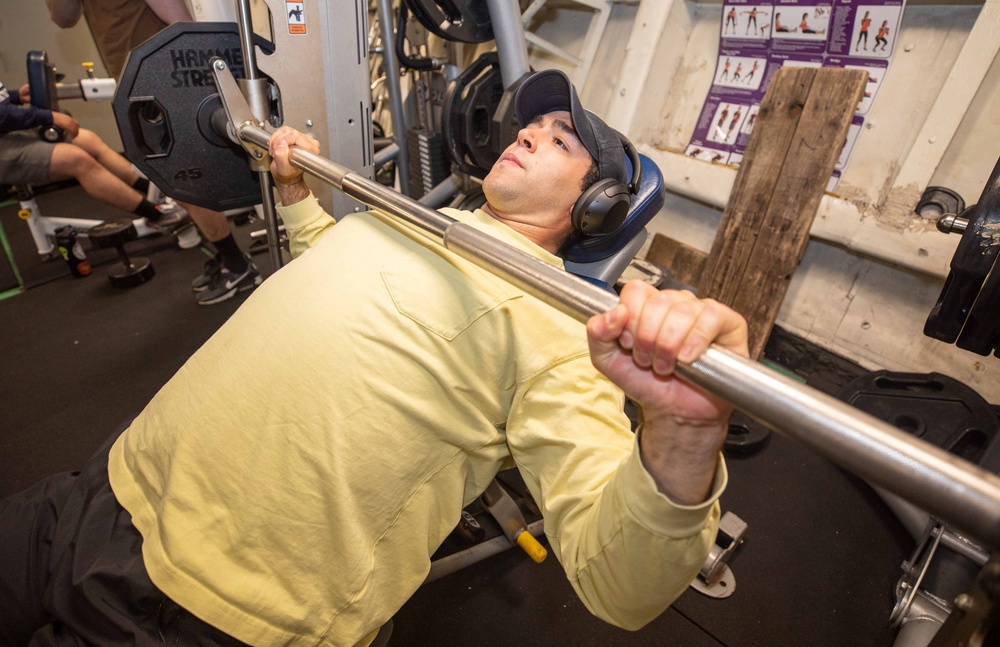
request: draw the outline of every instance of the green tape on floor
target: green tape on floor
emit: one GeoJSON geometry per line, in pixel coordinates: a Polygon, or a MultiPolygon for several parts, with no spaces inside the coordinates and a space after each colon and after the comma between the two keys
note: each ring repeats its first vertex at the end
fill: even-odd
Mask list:
{"type": "Polygon", "coordinates": [[[5,253],[19,287],[10,289],[0,293],[0,300],[22,293],[24,284],[14,259],[13,253],[8,240],[4,228],[0,222],[0,243],[5,253]]]}
{"type": "Polygon", "coordinates": [[[24,290],[22,287],[18,287],[0,293],[0,301],[10,297],[18,295],[24,292],[24,290]]]}

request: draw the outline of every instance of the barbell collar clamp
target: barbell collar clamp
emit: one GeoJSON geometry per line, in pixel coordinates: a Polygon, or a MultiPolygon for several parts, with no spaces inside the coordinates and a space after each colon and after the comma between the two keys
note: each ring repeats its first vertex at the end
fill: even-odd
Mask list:
{"type": "MultiPolygon", "coordinates": [[[[266,141],[262,145],[250,141],[240,133],[246,126],[261,127],[264,123],[257,119],[252,111],[248,102],[225,60],[219,57],[212,57],[211,62],[213,75],[216,87],[229,123],[234,125],[233,130],[236,137],[236,142],[246,150],[250,157],[251,169],[258,172],[268,172],[270,164],[269,150],[266,141]]],[[[228,136],[228,128],[226,133],[219,134],[228,136]]]]}
{"type": "Polygon", "coordinates": [[[260,173],[269,173],[271,158],[269,154],[269,148],[250,143],[241,135],[245,128],[255,128],[263,130],[257,123],[248,121],[241,124],[236,128],[237,138],[240,142],[251,158],[249,162],[251,170],[260,173]]]}

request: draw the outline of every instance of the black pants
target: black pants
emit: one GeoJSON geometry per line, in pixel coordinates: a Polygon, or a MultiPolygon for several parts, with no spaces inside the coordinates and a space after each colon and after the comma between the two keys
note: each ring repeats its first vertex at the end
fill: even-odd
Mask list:
{"type": "Polygon", "coordinates": [[[0,647],[80,646],[85,645],[116,646],[175,645],[221,646],[244,645],[239,641],[197,619],[158,590],[148,578],[141,556],[142,538],[110,489],[107,472],[108,452],[117,432],[81,472],[70,472],[50,477],[24,492],[0,502],[0,647]]]}

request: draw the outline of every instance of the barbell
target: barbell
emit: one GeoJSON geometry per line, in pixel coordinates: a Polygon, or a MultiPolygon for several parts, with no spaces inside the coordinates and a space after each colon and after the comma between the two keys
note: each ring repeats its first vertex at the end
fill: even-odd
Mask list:
{"type": "MultiPolygon", "coordinates": [[[[768,368],[713,346],[695,363],[677,366],[679,377],[726,400],[757,421],[803,443],[876,486],[892,492],[993,549],[1000,549],[1000,477],[900,430],[879,419],[768,368]]],[[[219,198],[219,186],[232,180],[215,160],[232,161],[233,149],[246,149],[259,167],[266,159],[269,136],[250,109],[225,58],[202,59],[212,49],[224,51],[240,71],[239,42],[233,26],[205,25],[191,33],[191,25],[172,26],[131,54],[114,106],[123,139],[137,143],[140,161],[150,166],[161,164],[168,170],[156,174],[166,194],[206,206],[219,198]],[[146,134],[129,137],[133,130],[157,125],[144,122],[143,107],[158,107],[165,125],[146,134]],[[214,168],[207,184],[198,185],[187,171],[194,158],[199,166],[214,168]],[[158,88],[147,76],[166,77],[163,68],[180,74],[181,81],[161,82],[158,88]],[[194,156],[185,146],[189,135],[200,139],[194,156]],[[197,72],[198,85],[183,82],[197,72]]],[[[617,296],[531,256],[329,160],[294,148],[290,163],[348,195],[409,224],[413,235],[427,237],[581,322],[618,304],[617,296]]],[[[257,182],[241,182],[222,202],[249,201],[257,182]]],[[[238,178],[252,175],[241,150],[238,178]]]]}
{"type": "MultiPolygon", "coordinates": [[[[677,374],[686,381],[725,400],[759,422],[806,445],[869,482],[899,496],[995,550],[1000,548],[1000,477],[894,427],[839,400],[748,359],[713,345],[695,363],[677,365],[677,374]]],[[[413,235],[428,238],[580,322],[617,306],[619,297],[392,190],[322,156],[293,148],[289,157],[291,164],[367,205],[407,223],[413,235]]],[[[225,61],[213,60],[213,74],[230,126],[231,135],[257,160],[266,155],[270,135],[255,119],[225,61]]]]}

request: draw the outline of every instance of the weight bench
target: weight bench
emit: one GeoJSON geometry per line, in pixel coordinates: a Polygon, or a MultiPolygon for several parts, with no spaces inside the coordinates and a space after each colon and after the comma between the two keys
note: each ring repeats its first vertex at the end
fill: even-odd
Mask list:
{"type": "MultiPolygon", "coordinates": [[[[525,542],[523,535],[540,536],[543,532],[543,522],[540,513],[514,470],[507,470],[497,477],[482,496],[464,509],[458,526],[432,560],[431,568],[426,581],[432,581],[504,551],[517,543],[537,562],[545,558],[544,549],[532,547],[532,542],[525,542]],[[488,534],[486,526],[499,526],[488,534]],[[446,555],[448,550],[460,547],[465,546],[446,555]]],[[[616,230],[606,235],[580,238],[561,252],[566,270],[610,291],[648,238],[646,226],[661,209],[665,200],[665,190],[661,171],[649,157],[640,153],[642,180],[625,220],[616,230]]],[[[716,542],[692,587],[702,593],[715,598],[727,597],[733,589],[734,580],[727,566],[728,560],[742,542],[747,524],[728,511],[720,521],[720,528],[716,542]]],[[[632,174],[631,162],[626,158],[626,172],[632,174]]]]}
{"type": "MultiPolygon", "coordinates": [[[[648,234],[645,227],[664,205],[665,195],[662,173],[653,161],[640,153],[641,179],[639,190],[634,197],[627,216],[621,225],[613,232],[600,236],[583,237],[574,242],[561,254],[567,271],[610,290],[646,241],[648,234]]],[[[626,173],[631,176],[632,164],[626,157],[626,173]]]]}

